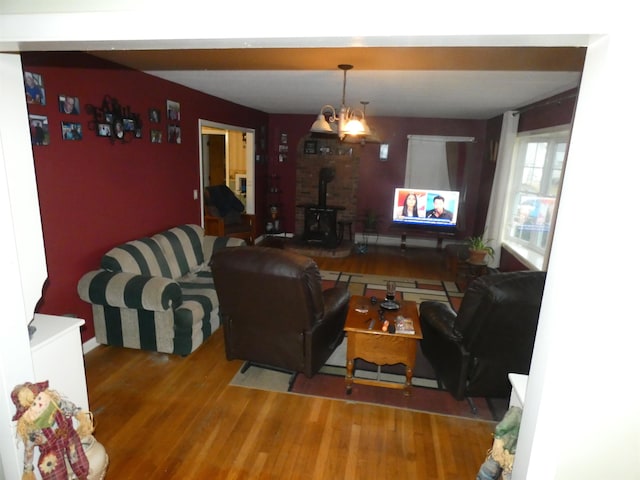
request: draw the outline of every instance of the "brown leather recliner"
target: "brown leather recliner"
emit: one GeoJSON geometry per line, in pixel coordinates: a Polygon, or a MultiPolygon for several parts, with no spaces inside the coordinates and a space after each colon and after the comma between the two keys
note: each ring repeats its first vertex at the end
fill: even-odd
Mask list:
{"type": "Polygon", "coordinates": [[[423,335],[420,348],[435,370],[437,378],[457,400],[472,397],[508,397],[510,391],[509,372],[528,374],[530,366],[546,276],[546,272],[521,271],[500,273],[483,276],[472,282],[466,291],[457,315],[449,305],[432,301],[422,302],[420,306],[420,319],[423,335]]]}
{"type": "Polygon", "coordinates": [[[215,286],[219,298],[221,322],[223,326],[227,359],[241,359],[253,363],[293,372],[303,372],[308,378],[316,373],[343,339],[343,328],[347,313],[350,294],[345,288],[330,288],[323,291],[318,266],[311,258],[283,250],[263,247],[238,247],[224,252],[220,250],[214,253],[210,262],[215,286]]]}

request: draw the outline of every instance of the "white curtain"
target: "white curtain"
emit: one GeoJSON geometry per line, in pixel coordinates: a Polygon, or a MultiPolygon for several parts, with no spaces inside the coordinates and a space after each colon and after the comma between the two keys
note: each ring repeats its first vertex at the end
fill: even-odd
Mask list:
{"type": "Polygon", "coordinates": [[[405,177],[405,188],[413,188],[450,190],[451,186],[446,155],[446,142],[472,142],[474,137],[458,137],[415,135],[408,135],[408,144],[405,177]]]}
{"type": "Polygon", "coordinates": [[[495,249],[495,255],[490,263],[490,267],[498,267],[500,260],[500,248],[506,211],[508,207],[507,194],[509,186],[513,153],[520,115],[514,111],[508,111],[504,113],[492,189],[484,232],[484,239],[492,240],[491,244],[495,249]]]}

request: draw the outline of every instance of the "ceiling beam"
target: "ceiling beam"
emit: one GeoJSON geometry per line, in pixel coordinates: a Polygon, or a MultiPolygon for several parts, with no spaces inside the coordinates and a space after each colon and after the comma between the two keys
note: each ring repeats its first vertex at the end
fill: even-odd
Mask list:
{"type": "Polygon", "coordinates": [[[345,48],[254,48],[158,50],[116,50],[87,52],[100,57],[141,71],[160,70],[335,70],[340,63],[349,63],[359,70],[456,70],[479,71],[582,71],[586,49],[578,47],[349,47],[345,48]]]}

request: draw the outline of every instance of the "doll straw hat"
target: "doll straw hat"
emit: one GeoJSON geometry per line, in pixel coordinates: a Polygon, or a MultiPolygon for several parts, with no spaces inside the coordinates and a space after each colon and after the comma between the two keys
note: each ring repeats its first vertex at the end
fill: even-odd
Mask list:
{"type": "Polygon", "coordinates": [[[13,402],[16,407],[16,413],[12,419],[14,421],[19,420],[30,407],[33,400],[38,394],[48,389],[49,385],[49,381],[42,381],[44,382],[33,383],[27,382],[17,386],[12,390],[11,397],[13,402]],[[29,390],[34,396],[30,398],[25,397],[25,389],[29,390]]]}

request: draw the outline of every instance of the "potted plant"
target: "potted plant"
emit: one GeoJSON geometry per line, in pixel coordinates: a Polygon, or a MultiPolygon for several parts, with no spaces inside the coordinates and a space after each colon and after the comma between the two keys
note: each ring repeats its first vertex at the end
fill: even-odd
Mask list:
{"type": "Polygon", "coordinates": [[[495,252],[494,248],[489,245],[490,240],[484,240],[483,236],[471,236],[473,237],[468,237],[467,241],[469,248],[469,262],[477,264],[484,264],[486,255],[488,255],[493,259],[495,252]]]}

